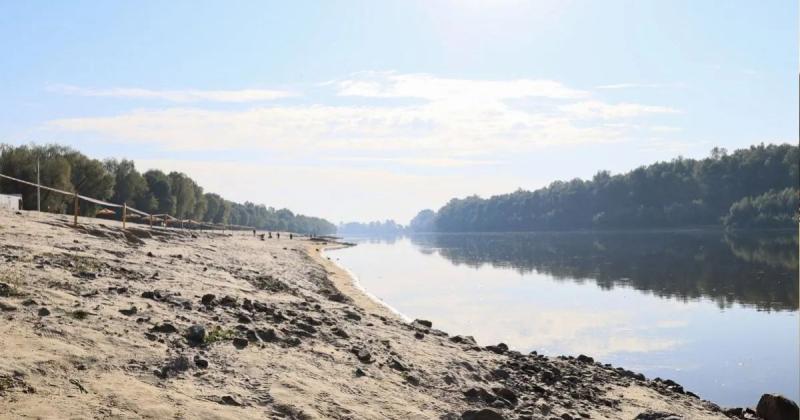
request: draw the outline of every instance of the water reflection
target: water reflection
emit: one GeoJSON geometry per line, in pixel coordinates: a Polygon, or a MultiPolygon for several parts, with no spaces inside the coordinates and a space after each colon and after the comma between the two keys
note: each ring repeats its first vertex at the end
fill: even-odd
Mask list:
{"type": "Polygon", "coordinates": [[[754,232],[733,234],[716,231],[684,231],[677,232],[563,233],[510,234],[429,234],[411,236],[411,241],[424,253],[436,252],[453,263],[477,268],[486,264],[500,268],[511,268],[522,274],[533,272],[546,274],[559,281],[583,282],[592,281],[605,290],[623,286],[664,297],[687,301],[703,297],[713,299],[719,307],[726,308],[736,303],[764,310],[798,310],[798,239],[795,231],[754,232]]]}
{"type": "Polygon", "coordinates": [[[336,261],[352,271],[366,290],[409,317],[430,319],[437,327],[454,334],[474,335],[480,345],[503,342],[520,351],[536,350],[550,355],[582,353],[653,376],[673,378],[702,396],[726,405],[751,405],[765,391],[800,397],[798,386],[799,362],[797,255],[798,238],[796,232],[773,232],[726,234],[719,231],[495,234],[442,234],[358,240],[359,246],[331,252],[336,261]]]}

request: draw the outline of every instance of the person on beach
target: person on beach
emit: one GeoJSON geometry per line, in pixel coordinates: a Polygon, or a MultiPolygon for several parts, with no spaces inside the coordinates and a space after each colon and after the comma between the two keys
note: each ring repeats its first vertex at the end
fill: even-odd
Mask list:
{"type": "Polygon", "coordinates": [[[277,233],[276,234],[278,241],[280,238],[280,233],[279,232],[277,233]]]}
{"type": "Polygon", "coordinates": [[[271,239],[272,239],[272,232],[268,232],[268,238],[271,239]]]}
{"type": "Polygon", "coordinates": [[[294,234],[290,233],[289,238],[291,241],[293,239],[293,235],[294,234]]]}
{"type": "Polygon", "coordinates": [[[251,231],[253,232],[253,236],[256,237],[256,230],[254,229],[251,231]]]}

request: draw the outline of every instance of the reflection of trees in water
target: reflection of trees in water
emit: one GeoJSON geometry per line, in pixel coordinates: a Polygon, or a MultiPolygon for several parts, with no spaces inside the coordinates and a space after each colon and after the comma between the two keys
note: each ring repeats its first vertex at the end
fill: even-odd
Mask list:
{"type": "Polygon", "coordinates": [[[604,290],[623,285],[660,296],[687,300],[705,297],[714,299],[721,308],[737,303],[765,310],[798,310],[797,254],[798,244],[797,233],[788,231],[724,235],[718,231],[683,231],[676,232],[562,233],[499,234],[434,234],[414,236],[410,239],[423,250],[432,248],[453,263],[476,267],[487,264],[497,267],[512,268],[521,273],[533,271],[550,275],[558,280],[580,282],[591,280],[604,290]]]}

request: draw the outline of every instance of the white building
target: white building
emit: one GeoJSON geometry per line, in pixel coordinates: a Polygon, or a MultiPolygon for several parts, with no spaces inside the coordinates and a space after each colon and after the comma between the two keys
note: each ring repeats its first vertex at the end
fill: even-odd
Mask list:
{"type": "Polygon", "coordinates": [[[14,211],[22,209],[22,195],[14,195],[0,194],[0,209],[5,210],[14,210],[14,211]]]}

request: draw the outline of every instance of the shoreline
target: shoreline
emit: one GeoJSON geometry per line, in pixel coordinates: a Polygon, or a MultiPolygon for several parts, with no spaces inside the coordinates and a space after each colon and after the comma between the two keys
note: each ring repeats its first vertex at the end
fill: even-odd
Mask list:
{"type": "Polygon", "coordinates": [[[0,212],[0,313],[5,319],[0,325],[0,412],[15,418],[51,418],[101,416],[118,418],[305,419],[341,418],[388,419],[630,419],[644,413],[661,412],[696,419],[729,419],[716,404],[699,399],[669,380],[648,380],[634,372],[601,364],[584,355],[577,358],[521,354],[502,345],[479,347],[471,337],[451,336],[425,321],[407,322],[384,305],[363,293],[346,271],[324,255],[321,244],[303,239],[262,241],[245,233],[225,234],[192,231],[133,229],[123,232],[118,222],[83,219],[77,229],[55,215],[0,212]]]}
{"type": "Polygon", "coordinates": [[[336,244],[323,247],[319,252],[313,250],[316,261],[323,265],[332,265],[338,273],[333,278],[336,285],[341,289],[347,284],[351,285],[357,292],[362,294],[374,303],[383,307],[403,322],[411,323],[414,319],[404,314],[389,304],[368,291],[360,282],[356,274],[343,265],[338,263],[325,252],[329,251],[357,246],[356,244],[348,244],[336,243],[336,244]]]}

